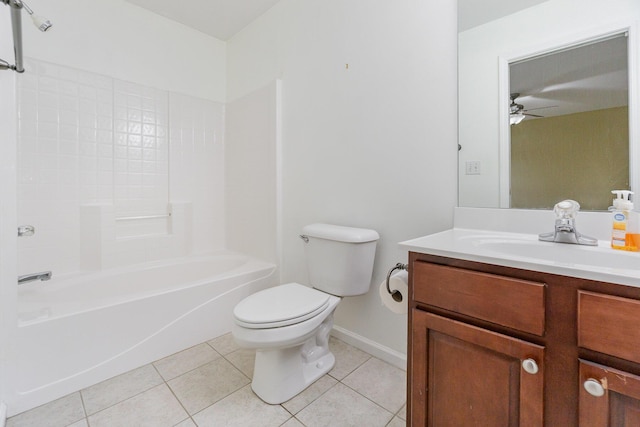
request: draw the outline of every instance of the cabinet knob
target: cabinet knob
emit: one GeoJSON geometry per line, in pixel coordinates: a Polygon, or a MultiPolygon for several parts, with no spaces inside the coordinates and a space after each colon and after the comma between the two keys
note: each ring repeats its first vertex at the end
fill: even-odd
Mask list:
{"type": "Polygon", "coordinates": [[[522,361],[522,367],[525,371],[526,372],[530,374],[537,374],[539,370],[538,366],[535,360],[529,358],[522,361]]]}
{"type": "Polygon", "coordinates": [[[590,378],[585,381],[583,385],[585,390],[591,395],[595,397],[600,397],[605,394],[605,390],[600,381],[590,378]]]}

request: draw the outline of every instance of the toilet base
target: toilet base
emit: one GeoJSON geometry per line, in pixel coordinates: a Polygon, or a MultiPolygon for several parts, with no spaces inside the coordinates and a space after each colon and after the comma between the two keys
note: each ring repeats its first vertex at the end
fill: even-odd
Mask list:
{"type": "Polygon", "coordinates": [[[335,356],[329,351],[328,344],[329,336],[333,323],[333,318],[331,314],[319,328],[316,334],[301,344],[289,348],[260,349],[256,351],[256,355],[252,387],[253,391],[265,402],[271,404],[280,404],[294,397],[332,369],[335,364],[335,356]]]}

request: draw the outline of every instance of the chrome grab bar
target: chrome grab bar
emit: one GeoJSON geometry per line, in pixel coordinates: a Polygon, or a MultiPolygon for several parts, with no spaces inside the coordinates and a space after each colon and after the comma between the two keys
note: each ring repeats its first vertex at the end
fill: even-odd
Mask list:
{"type": "Polygon", "coordinates": [[[19,285],[25,283],[37,280],[45,281],[50,280],[52,276],[52,272],[50,271],[44,271],[46,272],[42,272],[29,274],[18,276],[18,283],[19,285]]]}
{"type": "Polygon", "coordinates": [[[115,220],[116,221],[139,220],[146,219],[151,219],[166,218],[171,217],[171,213],[167,213],[169,214],[149,215],[138,216],[120,217],[116,217],[115,220]]]}

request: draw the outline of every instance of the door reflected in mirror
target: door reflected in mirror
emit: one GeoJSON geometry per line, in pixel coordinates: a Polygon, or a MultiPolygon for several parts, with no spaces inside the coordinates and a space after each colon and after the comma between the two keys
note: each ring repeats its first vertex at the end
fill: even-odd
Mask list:
{"type": "Polygon", "coordinates": [[[583,0],[577,8],[575,3],[558,0],[527,0],[516,12],[514,2],[495,0],[486,3],[469,0],[458,0],[460,22],[458,68],[459,90],[459,207],[550,209],[558,201],[570,198],[579,201],[584,210],[604,210],[611,204],[611,190],[621,188],[640,189],[639,93],[640,45],[637,22],[640,22],[640,3],[621,0],[583,0]],[[569,66],[547,62],[556,55],[570,58],[569,66]],[[586,74],[577,66],[589,59],[590,74],[586,74]],[[462,22],[465,16],[478,17],[475,22],[462,22]],[[492,17],[482,13],[492,8],[496,8],[492,17]],[[511,120],[522,120],[516,125],[510,125],[511,120]],[[592,94],[585,93],[586,87],[592,88],[592,94]],[[588,106],[595,98],[596,104],[588,106]]]}
{"type": "Polygon", "coordinates": [[[593,41],[509,63],[510,165],[510,208],[550,209],[560,200],[569,199],[578,200],[584,210],[607,210],[612,198],[610,191],[614,189],[630,189],[629,152],[627,34],[618,34],[602,40],[593,41]]]}

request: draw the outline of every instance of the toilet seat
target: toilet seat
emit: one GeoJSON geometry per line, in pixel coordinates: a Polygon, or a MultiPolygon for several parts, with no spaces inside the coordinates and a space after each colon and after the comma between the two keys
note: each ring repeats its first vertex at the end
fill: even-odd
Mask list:
{"type": "Polygon", "coordinates": [[[314,317],[327,308],[330,300],[330,295],[312,288],[296,283],[289,283],[264,290],[248,296],[235,307],[234,314],[236,324],[249,329],[263,329],[281,327],[299,323],[314,317]]]}

